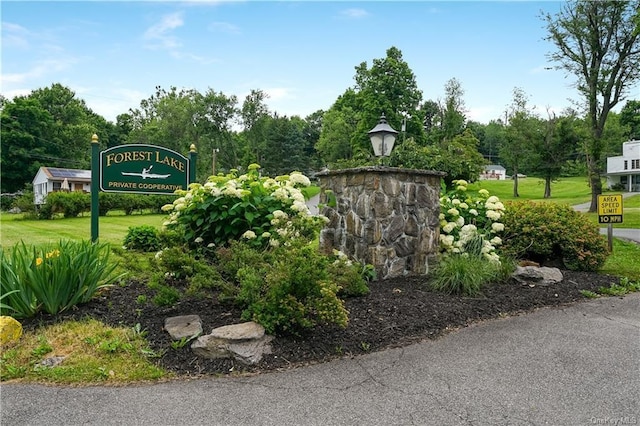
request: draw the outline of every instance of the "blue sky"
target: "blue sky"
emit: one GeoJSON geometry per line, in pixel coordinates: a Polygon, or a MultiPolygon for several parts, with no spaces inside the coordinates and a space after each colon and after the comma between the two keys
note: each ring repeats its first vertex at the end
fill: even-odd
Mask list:
{"type": "MultiPolygon", "coordinates": [[[[280,114],[305,116],[319,109],[328,109],[339,95],[354,84],[355,67],[365,60],[370,67],[373,59],[385,57],[388,47],[397,46],[415,75],[424,99],[441,100],[447,80],[455,77],[462,85],[468,118],[485,123],[500,117],[511,100],[514,87],[522,88],[543,117],[547,106],[558,112],[580,98],[562,71],[550,70],[546,55],[554,47],[543,39],[546,33],[539,11],[558,12],[561,2],[416,1],[408,2],[287,1],[187,2],[110,1],[106,2],[80,1],[63,2],[1,1],[2,61],[0,93],[10,98],[57,82],[67,86],[93,110],[111,121],[153,94],[156,86],[190,88],[203,92],[210,89],[243,99],[251,89],[261,89],[269,94],[268,107],[280,114]]],[[[633,95],[640,96],[640,90],[635,87],[633,95]]]]}

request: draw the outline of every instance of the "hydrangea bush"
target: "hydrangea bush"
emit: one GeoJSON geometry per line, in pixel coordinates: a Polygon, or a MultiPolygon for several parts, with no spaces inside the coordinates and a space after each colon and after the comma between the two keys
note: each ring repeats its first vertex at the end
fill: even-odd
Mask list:
{"type": "Polygon", "coordinates": [[[163,207],[163,211],[169,212],[169,219],[164,224],[167,229],[181,231],[187,242],[193,246],[213,247],[226,245],[230,240],[244,239],[257,247],[263,247],[269,244],[275,246],[279,244],[283,236],[290,233],[313,234],[327,219],[310,215],[304,196],[300,189],[310,185],[309,178],[298,172],[272,178],[259,176],[259,165],[251,164],[246,174],[238,176],[236,169],[225,175],[211,176],[204,185],[196,183],[190,185],[188,191],[177,191],[179,197],[174,202],[163,207]]]}
{"type": "Polygon", "coordinates": [[[440,250],[444,255],[469,253],[480,254],[490,262],[499,263],[501,259],[497,253],[497,247],[503,243],[499,235],[504,230],[504,226],[500,221],[504,213],[505,208],[503,203],[495,196],[491,196],[487,190],[481,189],[477,195],[471,196],[467,191],[468,183],[464,180],[453,180],[455,188],[443,195],[440,199],[441,212],[439,217],[440,221],[440,250]]]}

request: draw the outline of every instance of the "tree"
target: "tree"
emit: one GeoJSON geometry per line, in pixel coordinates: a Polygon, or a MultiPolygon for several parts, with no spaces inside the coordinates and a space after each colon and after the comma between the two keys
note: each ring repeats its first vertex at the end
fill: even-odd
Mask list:
{"type": "Polygon", "coordinates": [[[465,123],[466,119],[464,102],[463,98],[464,92],[460,83],[456,78],[451,78],[445,85],[445,95],[443,116],[442,125],[443,135],[444,139],[450,140],[455,136],[461,134],[465,128],[465,123]]]}
{"type": "Polygon", "coordinates": [[[356,139],[352,144],[354,149],[361,148],[370,150],[370,142],[367,134],[379,121],[381,114],[385,114],[388,123],[397,130],[401,130],[402,122],[406,118],[406,137],[424,138],[422,118],[418,112],[419,107],[422,100],[422,92],[418,89],[415,75],[403,58],[400,49],[391,46],[386,52],[386,58],[374,59],[370,69],[365,61],[357,66],[354,78],[356,82],[354,90],[359,98],[358,110],[360,117],[355,135],[356,139]]]}
{"type": "Polygon", "coordinates": [[[509,120],[502,145],[500,149],[500,157],[505,161],[506,165],[511,167],[514,184],[513,187],[513,197],[519,197],[518,186],[518,175],[520,171],[520,167],[525,159],[530,153],[530,142],[532,138],[540,136],[535,133],[535,118],[532,112],[528,109],[527,104],[528,99],[524,91],[519,88],[514,88],[512,103],[507,111],[507,115],[509,120]]]}
{"type": "Polygon", "coordinates": [[[246,144],[243,159],[243,163],[247,164],[254,163],[262,164],[265,152],[264,139],[265,141],[264,127],[266,119],[271,114],[265,102],[269,95],[261,90],[254,89],[246,96],[241,109],[241,120],[244,128],[242,134],[244,140],[246,144]]]}
{"type": "Polygon", "coordinates": [[[549,117],[543,125],[544,129],[544,133],[543,137],[534,139],[532,148],[537,154],[537,163],[536,168],[545,181],[544,198],[551,198],[551,184],[552,180],[557,179],[561,174],[563,166],[573,153],[580,140],[579,134],[575,128],[575,117],[558,117],[548,112],[549,117]]]}
{"type": "Polygon", "coordinates": [[[592,197],[589,211],[594,212],[597,208],[597,196],[602,193],[601,170],[601,159],[604,144],[602,136],[608,115],[612,108],[626,97],[626,92],[640,79],[640,1],[599,1],[573,0],[564,4],[560,12],[554,16],[547,13],[542,15],[548,32],[546,39],[552,42],[557,50],[548,55],[550,60],[556,63],[555,67],[577,77],[576,88],[583,97],[588,111],[587,115],[591,133],[587,143],[587,161],[592,197]]]}
{"type": "Polygon", "coordinates": [[[60,84],[53,84],[49,87],[35,90],[28,95],[17,97],[11,101],[4,100],[1,119],[2,125],[0,130],[1,148],[0,158],[2,183],[2,191],[16,191],[32,180],[40,166],[59,167],[88,168],[90,163],[90,147],[92,134],[97,132],[104,147],[112,126],[101,117],[90,110],[82,100],[76,98],[74,92],[60,84]]]}
{"type": "Polygon", "coordinates": [[[629,127],[629,131],[627,136],[629,140],[640,140],[640,101],[636,100],[629,100],[620,111],[620,123],[621,125],[629,127]]]}
{"type": "Polygon", "coordinates": [[[228,96],[210,89],[204,94],[192,89],[178,89],[174,87],[166,90],[158,86],[155,94],[148,99],[142,101],[140,109],[132,110],[129,124],[133,127],[128,138],[128,143],[142,143],[166,147],[184,155],[190,150],[191,145],[195,145],[199,155],[196,167],[196,176],[198,181],[203,181],[212,174],[214,150],[219,150],[215,153],[217,164],[223,167],[235,167],[237,163],[237,149],[230,134],[232,125],[238,114],[235,96],[228,96]]]}
{"type": "Polygon", "coordinates": [[[316,149],[325,164],[332,164],[341,159],[351,159],[354,152],[351,142],[356,129],[357,115],[352,108],[348,107],[337,109],[333,107],[324,114],[320,136],[316,145],[316,149]]]}

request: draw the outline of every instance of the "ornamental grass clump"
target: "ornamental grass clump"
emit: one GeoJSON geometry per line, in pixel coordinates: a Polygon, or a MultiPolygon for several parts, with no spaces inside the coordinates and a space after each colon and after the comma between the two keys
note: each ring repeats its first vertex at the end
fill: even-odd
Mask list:
{"type": "Polygon", "coordinates": [[[238,176],[235,170],[225,175],[211,176],[205,184],[190,184],[188,191],[178,191],[179,198],[170,204],[164,206],[163,210],[169,213],[169,218],[164,224],[167,229],[180,231],[191,246],[217,247],[226,245],[230,240],[244,239],[252,245],[258,247],[278,244],[277,232],[284,233],[292,231],[284,225],[293,218],[299,219],[295,233],[311,235],[318,224],[323,223],[324,218],[311,216],[303,194],[299,189],[310,185],[309,178],[298,172],[272,178],[259,176],[259,165],[251,164],[246,174],[238,176]]]}
{"type": "Polygon", "coordinates": [[[440,251],[445,256],[455,254],[472,253],[480,255],[490,262],[499,264],[500,258],[497,252],[497,247],[503,243],[499,235],[504,230],[504,226],[500,221],[505,209],[504,204],[495,196],[490,196],[488,191],[481,189],[476,197],[467,193],[467,182],[463,180],[453,180],[455,188],[443,195],[440,199],[441,212],[439,216],[440,222],[440,251]]]}
{"type": "Polygon", "coordinates": [[[7,296],[2,300],[10,309],[0,306],[0,313],[20,318],[31,317],[41,310],[51,314],[56,314],[64,311],[77,304],[87,302],[101,289],[108,286],[117,277],[112,274],[117,265],[109,262],[110,246],[106,244],[94,244],[89,241],[61,241],[57,244],[41,247],[29,246],[23,243],[17,244],[7,253],[0,246],[0,291],[7,296]]]}

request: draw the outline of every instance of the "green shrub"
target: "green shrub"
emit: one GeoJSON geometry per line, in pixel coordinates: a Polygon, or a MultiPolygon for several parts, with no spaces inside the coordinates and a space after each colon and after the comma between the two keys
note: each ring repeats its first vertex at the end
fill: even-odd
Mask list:
{"type": "Polygon", "coordinates": [[[282,233],[287,233],[286,223],[295,218],[300,219],[295,231],[306,236],[312,236],[322,224],[324,219],[310,215],[304,196],[299,188],[310,184],[309,179],[300,173],[294,172],[289,175],[272,178],[259,176],[259,165],[251,164],[246,175],[237,176],[234,171],[226,175],[211,176],[205,185],[191,184],[188,191],[176,191],[181,196],[172,203],[167,205],[162,209],[171,213],[165,225],[170,229],[179,229],[190,246],[223,246],[231,240],[246,239],[252,246],[263,247],[271,243],[278,244],[272,240],[277,239],[276,230],[282,233]]]}
{"type": "Polygon", "coordinates": [[[206,259],[183,247],[171,247],[158,252],[155,258],[160,276],[172,279],[185,279],[188,285],[185,293],[190,296],[206,296],[207,290],[214,289],[219,289],[228,290],[228,287],[222,279],[220,274],[213,265],[209,263],[206,259]]]}
{"type": "Polygon", "coordinates": [[[77,217],[81,213],[90,211],[90,194],[78,191],[66,192],[59,191],[50,193],[46,196],[45,205],[49,205],[53,213],[63,213],[64,217],[67,218],[77,217]]]}
{"type": "Polygon", "coordinates": [[[15,245],[8,257],[0,246],[0,266],[2,273],[0,280],[2,295],[15,290],[19,291],[8,296],[6,303],[15,313],[16,318],[33,316],[40,308],[51,314],[57,314],[77,304],[87,302],[102,288],[108,286],[109,282],[116,279],[112,274],[117,265],[109,263],[110,248],[108,244],[93,244],[88,241],[61,241],[56,245],[38,248],[22,243],[15,245]]]}
{"type": "Polygon", "coordinates": [[[27,190],[20,195],[15,198],[13,202],[12,207],[16,207],[20,209],[24,213],[35,213],[34,194],[32,190],[27,190]]]}
{"type": "Polygon", "coordinates": [[[524,202],[512,202],[508,204],[503,220],[505,231],[502,250],[506,254],[517,259],[528,259],[542,264],[559,263],[570,270],[596,271],[602,267],[609,254],[606,240],[599,232],[598,227],[590,222],[586,216],[566,204],[524,202]]]}
{"type": "Polygon", "coordinates": [[[113,210],[118,208],[119,199],[121,195],[116,193],[106,192],[99,192],[99,206],[98,210],[99,212],[99,216],[106,216],[109,211],[113,210]]]}
{"type": "Polygon", "coordinates": [[[160,246],[159,230],[152,225],[138,225],[140,226],[129,227],[126,235],[124,239],[123,244],[127,249],[143,251],[144,252],[151,252],[159,250],[160,246]]]}
{"type": "MultiPolygon", "coordinates": [[[[243,309],[243,319],[257,321],[270,333],[298,333],[319,324],[334,324],[344,328],[348,321],[348,313],[344,307],[344,303],[338,296],[340,288],[329,272],[332,265],[336,258],[322,255],[304,239],[291,239],[284,244],[264,250],[256,248],[244,242],[231,242],[229,246],[218,249],[216,263],[224,279],[236,285],[235,300],[243,309]]],[[[345,268],[353,268],[354,275],[345,274],[345,276],[357,276],[361,268],[357,265],[345,264],[345,268]]]]}

